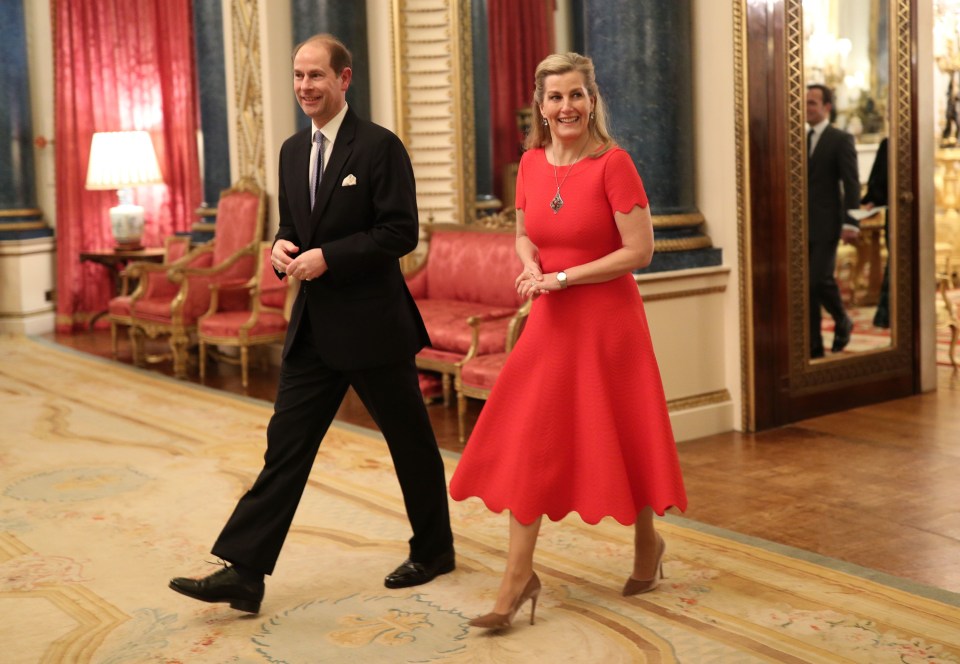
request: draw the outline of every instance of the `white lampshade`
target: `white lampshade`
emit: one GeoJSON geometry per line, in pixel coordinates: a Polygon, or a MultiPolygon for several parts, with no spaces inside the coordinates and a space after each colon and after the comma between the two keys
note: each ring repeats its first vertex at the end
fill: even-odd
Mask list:
{"type": "Polygon", "coordinates": [[[131,188],[139,185],[159,184],[163,182],[150,135],[145,131],[123,131],[119,132],[100,132],[93,134],[86,183],[87,190],[117,190],[120,204],[110,209],[111,228],[118,248],[132,249],[139,248],[144,225],[144,209],[132,203],[131,188]]]}
{"type": "Polygon", "coordinates": [[[87,190],[117,190],[141,185],[158,184],[163,182],[152,141],[147,131],[121,131],[119,132],[96,132],[92,139],[86,184],[87,190]]]}

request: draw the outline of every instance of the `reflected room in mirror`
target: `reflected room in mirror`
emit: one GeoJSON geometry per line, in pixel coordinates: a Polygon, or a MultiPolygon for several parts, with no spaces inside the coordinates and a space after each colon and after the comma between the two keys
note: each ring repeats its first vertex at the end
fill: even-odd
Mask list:
{"type": "Polygon", "coordinates": [[[806,266],[807,301],[805,305],[809,323],[808,357],[813,361],[830,360],[892,348],[896,341],[891,280],[897,271],[891,268],[894,215],[888,206],[889,192],[888,134],[890,126],[889,0],[803,0],[803,61],[806,102],[807,141],[806,236],[808,247],[806,266]]]}

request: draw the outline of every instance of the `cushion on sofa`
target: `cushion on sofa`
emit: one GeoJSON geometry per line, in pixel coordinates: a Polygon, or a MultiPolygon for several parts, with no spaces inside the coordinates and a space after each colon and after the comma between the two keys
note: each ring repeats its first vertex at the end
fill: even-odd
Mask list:
{"type": "Polygon", "coordinates": [[[507,330],[510,321],[509,317],[515,312],[515,307],[492,307],[475,303],[443,299],[425,299],[416,301],[434,348],[458,353],[462,356],[468,352],[472,341],[472,328],[467,322],[469,317],[481,315],[504,316],[500,319],[484,323],[481,330],[478,353],[484,354],[502,351],[505,346],[507,330]]]}
{"type": "MultiPolygon", "coordinates": [[[[431,237],[427,261],[422,278],[426,280],[426,290],[419,298],[479,303],[517,309],[522,303],[514,284],[522,266],[515,252],[515,240],[513,235],[502,233],[484,233],[464,231],[435,232],[431,237]]],[[[412,290],[423,292],[414,274],[412,290]]]]}
{"type": "Polygon", "coordinates": [[[487,355],[480,355],[465,363],[461,368],[461,378],[463,385],[488,390],[492,389],[497,378],[509,355],[506,351],[487,355]]]}

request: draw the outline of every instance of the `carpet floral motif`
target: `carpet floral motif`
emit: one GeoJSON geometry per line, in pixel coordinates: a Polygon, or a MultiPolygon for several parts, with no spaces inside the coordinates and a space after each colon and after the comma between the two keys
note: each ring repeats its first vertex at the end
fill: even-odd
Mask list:
{"type": "Polygon", "coordinates": [[[92,500],[105,498],[136,490],[149,480],[148,476],[136,470],[128,468],[70,468],[40,474],[12,484],[6,490],[6,495],[23,500],[71,502],[92,500]]]}
{"type": "Polygon", "coordinates": [[[367,662],[434,661],[465,649],[463,641],[467,634],[464,615],[427,601],[419,593],[403,598],[387,595],[370,595],[354,594],[336,600],[318,599],[292,608],[273,617],[253,639],[261,653],[271,662],[317,664],[342,661],[348,652],[355,651],[358,659],[367,662]]]}

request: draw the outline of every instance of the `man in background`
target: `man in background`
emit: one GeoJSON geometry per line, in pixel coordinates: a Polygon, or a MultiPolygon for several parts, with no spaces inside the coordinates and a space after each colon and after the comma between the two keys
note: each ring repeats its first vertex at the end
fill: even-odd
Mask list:
{"type": "Polygon", "coordinates": [[[860,208],[860,187],[857,158],[853,136],[830,125],[833,102],[832,90],[824,85],[808,85],[806,98],[808,174],[808,246],[810,354],[812,358],[824,357],[824,349],[821,328],[821,305],[835,321],[835,331],[831,351],[841,352],[849,343],[854,323],[846,313],[834,275],[838,245],[841,239],[847,243],[855,243],[859,235],[859,222],[849,216],[846,211],[860,208]]]}

